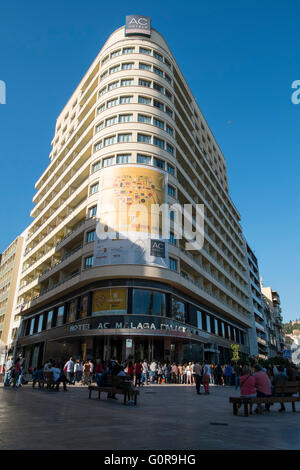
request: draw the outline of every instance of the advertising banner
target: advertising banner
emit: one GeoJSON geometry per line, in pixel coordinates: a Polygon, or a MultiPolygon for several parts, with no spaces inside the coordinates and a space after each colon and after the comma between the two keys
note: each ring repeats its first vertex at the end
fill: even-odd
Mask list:
{"type": "Polygon", "coordinates": [[[139,15],[127,15],[126,18],[125,35],[127,36],[136,34],[150,36],[151,34],[151,21],[150,17],[147,17],[139,15]]]}
{"type": "Polygon", "coordinates": [[[120,314],[127,313],[127,288],[105,288],[107,289],[102,289],[93,293],[92,316],[96,316],[100,314],[120,314]]]}

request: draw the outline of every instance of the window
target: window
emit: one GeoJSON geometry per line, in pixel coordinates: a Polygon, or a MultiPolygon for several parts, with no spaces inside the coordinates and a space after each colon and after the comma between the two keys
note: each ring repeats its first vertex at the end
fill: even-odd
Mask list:
{"type": "Polygon", "coordinates": [[[151,156],[141,155],[143,154],[138,154],[137,157],[137,163],[146,164],[150,165],[151,163],[151,156]]]}
{"type": "Polygon", "coordinates": [[[113,58],[120,55],[121,54],[121,50],[118,50],[111,53],[111,58],[113,58]]]}
{"type": "Polygon", "coordinates": [[[165,95],[166,95],[168,99],[172,99],[172,95],[166,88],[165,91],[165,95]]]}
{"type": "Polygon", "coordinates": [[[108,74],[108,71],[106,71],[100,76],[100,80],[104,79],[108,74]]]}
{"type": "MultiPolygon", "coordinates": [[[[236,328],[236,342],[239,343],[240,343],[240,330],[236,328]]],[[[261,335],[263,339],[265,339],[265,335],[261,334],[263,335],[261,335]]]]}
{"type": "Polygon", "coordinates": [[[96,127],[96,133],[97,133],[104,128],[104,121],[103,121],[98,125],[96,127]]]}
{"type": "Polygon", "coordinates": [[[170,175],[175,175],[175,171],[174,167],[173,167],[167,163],[167,169],[168,173],[172,174],[170,175]]]}
{"type": "Polygon", "coordinates": [[[170,154],[174,155],[174,149],[171,145],[167,143],[167,150],[170,154]]]}
{"type": "Polygon", "coordinates": [[[105,103],[97,109],[97,113],[99,113],[105,110],[105,103]]]}
{"type": "Polygon", "coordinates": [[[206,331],[210,333],[211,331],[210,315],[206,314],[205,313],[206,319],[206,331]]]}
{"type": "Polygon", "coordinates": [[[164,129],[164,122],[159,120],[155,118],[153,118],[153,124],[158,127],[162,129],[164,129]]]}
{"type": "Polygon", "coordinates": [[[123,54],[135,53],[134,52],[135,48],[133,47],[126,47],[128,48],[123,48],[123,54]]]}
{"type": "Polygon", "coordinates": [[[166,294],[150,290],[142,289],[133,289],[133,314],[154,315],[165,316],[166,312],[166,300],[165,295],[166,294]]]}
{"type": "Polygon", "coordinates": [[[154,82],[153,84],[153,88],[161,93],[163,93],[163,87],[162,87],[158,84],[154,82]]]}
{"type": "Polygon", "coordinates": [[[171,211],[169,212],[170,216],[170,220],[174,220],[174,211],[171,211]]]}
{"type": "Polygon", "coordinates": [[[118,66],[115,66],[111,68],[110,67],[109,73],[111,74],[116,72],[119,71],[120,67],[120,65],[116,65],[118,66]]]}
{"type": "Polygon", "coordinates": [[[127,114],[125,115],[119,115],[119,121],[120,123],[127,122],[132,122],[133,118],[133,115],[131,114],[127,114]]]}
{"type": "Polygon", "coordinates": [[[140,96],[138,98],[138,103],[150,105],[151,103],[151,99],[149,98],[144,97],[140,96]]]}
{"type": "Polygon", "coordinates": [[[113,116],[113,117],[106,119],[106,126],[110,126],[117,123],[117,116],[113,116]]]}
{"type": "Polygon", "coordinates": [[[109,91],[115,88],[119,87],[119,81],[116,81],[108,85],[108,89],[109,91]]]}
{"type": "Polygon", "coordinates": [[[153,51],[153,57],[154,57],[160,61],[162,62],[163,61],[163,57],[159,54],[157,52],[153,51]]]}
{"type": "Polygon", "coordinates": [[[94,230],[87,232],[86,237],[86,242],[89,243],[94,241],[95,239],[95,230],[94,230]]]}
{"type": "Polygon", "coordinates": [[[171,78],[165,73],[165,78],[168,83],[171,84],[172,82],[171,78]]]}
{"type": "Polygon", "coordinates": [[[121,82],[121,86],[128,86],[133,85],[133,79],[122,79],[121,82]]]}
{"type": "Polygon", "coordinates": [[[93,259],[94,257],[92,256],[88,256],[90,257],[86,257],[84,263],[84,268],[87,269],[92,267],[93,265],[93,259]]]}
{"type": "Polygon", "coordinates": [[[129,70],[133,69],[133,65],[135,64],[131,63],[123,63],[122,66],[122,70],[129,70]]]}
{"type": "Polygon", "coordinates": [[[127,142],[131,142],[132,140],[132,134],[118,134],[118,142],[122,143],[127,142]]]}
{"type": "Polygon", "coordinates": [[[79,318],[83,318],[87,316],[88,310],[88,304],[89,294],[82,296],[80,300],[80,309],[79,318]]]}
{"type": "Polygon", "coordinates": [[[151,85],[151,81],[146,80],[142,79],[139,79],[139,84],[140,86],[149,87],[150,89],[151,85]]]}
{"type": "Polygon", "coordinates": [[[38,333],[42,331],[43,324],[43,320],[44,318],[43,314],[39,316],[38,321],[38,326],[37,331],[38,333]]]}
{"type": "Polygon", "coordinates": [[[131,154],[125,154],[127,155],[123,154],[125,155],[117,155],[117,164],[130,163],[131,161],[131,154]]]}
{"type": "Polygon", "coordinates": [[[158,100],[154,100],[153,103],[153,105],[161,110],[164,110],[164,106],[163,103],[159,102],[158,100]]]}
{"type": "Polygon", "coordinates": [[[91,195],[99,191],[99,183],[97,183],[95,184],[90,186],[90,195],[91,195]]]}
{"type": "Polygon", "coordinates": [[[102,164],[103,168],[110,166],[114,164],[114,157],[110,157],[103,159],[103,163],[102,164]]]}
{"type": "Polygon", "coordinates": [[[176,240],[174,234],[175,233],[170,233],[169,243],[175,246],[176,246],[176,240]]]}
{"type": "Polygon", "coordinates": [[[72,322],[76,320],[77,314],[77,306],[78,302],[77,299],[75,299],[69,302],[68,311],[68,322],[72,322]]]}
{"type": "Polygon", "coordinates": [[[101,97],[106,91],[106,87],[102,88],[99,92],[99,97],[101,97]]]}
{"type": "Polygon", "coordinates": [[[164,62],[165,62],[166,65],[170,68],[171,68],[171,63],[165,58],[164,62]]]}
{"type": "Polygon", "coordinates": [[[173,196],[171,197],[175,197],[175,188],[169,185],[168,186],[168,195],[173,196]]]}
{"type": "Polygon", "coordinates": [[[140,63],[139,64],[139,69],[144,70],[151,71],[151,66],[150,64],[140,63]]]}
{"type": "Polygon", "coordinates": [[[165,143],[164,141],[156,137],[154,137],[153,142],[153,144],[163,149],[164,149],[165,143]]]}
{"type": "Polygon", "coordinates": [[[153,72],[162,77],[163,77],[163,71],[160,69],[154,66],[153,67],[153,72]]]}
{"type": "Polygon", "coordinates": [[[125,97],[120,97],[120,104],[132,103],[133,101],[133,96],[123,96],[125,97]]]}
{"type": "Polygon", "coordinates": [[[52,310],[48,311],[48,312],[46,324],[46,330],[51,329],[52,325],[53,315],[53,310],[52,310]]]}
{"type": "Polygon", "coordinates": [[[203,329],[202,326],[202,315],[201,311],[197,311],[197,327],[202,330],[203,329]]]}
{"type": "Polygon", "coordinates": [[[151,124],[151,118],[150,116],[138,114],[138,122],[147,123],[147,124],[151,124]]]}
{"type": "Polygon", "coordinates": [[[185,320],[185,318],[186,304],[175,297],[172,297],[171,310],[173,320],[174,319],[178,321],[184,322],[185,320]]]}
{"type": "Polygon", "coordinates": [[[109,55],[108,55],[102,60],[101,64],[102,62],[102,65],[106,63],[109,59],[109,55]]]}
{"type": "Polygon", "coordinates": [[[169,258],[169,269],[175,271],[177,271],[177,260],[173,259],[174,258],[169,258]]]}
{"type": "Polygon", "coordinates": [[[102,148],[102,140],[100,141],[99,142],[95,144],[95,149],[94,147],[95,151],[96,151],[102,148]]]}
{"type": "Polygon", "coordinates": [[[166,113],[172,118],[173,117],[173,113],[170,108],[169,109],[166,105],[166,113]]]}
{"type": "Polygon", "coordinates": [[[93,173],[99,170],[100,168],[100,161],[98,161],[92,165],[92,173],[93,173]]]}
{"type": "Polygon", "coordinates": [[[112,100],[111,100],[107,102],[107,108],[109,108],[117,105],[118,104],[118,100],[117,98],[112,100]]]}
{"type": "Polygon", "coordinates": [[[165,167],[165,162],[162,160],[155,157],[154,156],[153,161],[154,166],[158,167],[159,168],[164,169],[165,167]]]}
{"type": "Polygon", "coordinates": [[[114,136],[110,136],[112,137],[105,138],[104,141],[104,146],[106,146],[116,143],[116,137],[114,136]]]}
{"type": "Polygon", "coordinates": [[[137,137],[137,141],[140,142],[151,144],[151,136],[146,135],[142,134],[138,134],[137,137]]]}
{"type": "Polygon", "coordinates": [[[221,336],[225,337],[225,327],[224,322],[221,322],[221,332],[222,332],[221,336]]]}
{"type": "Polygon", "coordinates": [[[88,217],[90,218],[96,216],[97,212],[97,205],[93,206],[88,209],[88,217]]]}
{"type": "Polygon", "coordinates": [[[172,126],[171,128],[167,123],[166,128],[166,130],[172,137],[174,132],[172,126]]]}
{"type": "Polygon", "coordinates": [[[56,326],[60,326],[63,325],[64,319],[64,306],[60,306],[58,309],[57,313],[57,317],[56,326]]]}
{"type": "Polygon", "coordinates": [[[139,49],[139,53],[142,54],[152,55],[151,54],[151,50],[149,49],[144,48],[140,47],[139,49]]]}

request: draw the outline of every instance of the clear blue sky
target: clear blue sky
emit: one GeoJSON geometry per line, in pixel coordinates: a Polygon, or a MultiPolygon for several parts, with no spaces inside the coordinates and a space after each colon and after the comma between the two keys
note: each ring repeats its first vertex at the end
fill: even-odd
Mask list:
{"type": "Polygon", "coordinates": [[[300,4],[298,0],[282,2],[268,0],[252,1],[227,0],[182,2],[149,0],[142,9],[142,1],[125,2],[117,0],[108,3],[99,1],[15,0],[2,3],[0,37],[0,80],[5,80],[7,87],[7,105],[0,105],[1,217],[0,252],[29,224],[35,182],[47,166],[56,118],[89,66],[112,31],[125,23],[126,14],[144,14],[152,17],[152,26],[164,35],[227,159],[230,194],[242,216],[242,225],[249,243],[259,259],[260,270],[265,285],[270,285],[281,294],[284,321],[300,317],[298,298],[300,290],[300,262],[299,181],[300,107],[291,103],[291,82],[300,79],[300,4]]]}

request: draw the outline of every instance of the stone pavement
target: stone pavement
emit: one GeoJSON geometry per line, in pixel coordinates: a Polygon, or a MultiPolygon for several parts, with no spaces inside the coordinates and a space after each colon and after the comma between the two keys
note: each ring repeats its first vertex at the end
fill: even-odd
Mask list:
{"type": "Polygon", "coordinates": [[[278,413],[279,404],[274,404],[269,414],[235,417],[232,413],[232,406],[228,401],[228,396],[239,396],[233,387],[211,387],[211,395],[196,395],[194,386],[176,385],[150,385],[141,389],[137,407],[123,405],[121,396],[118,401],[101,398],[100,402],[96,397],[89,400],[87,388],[80,386],[69,387],[69,392],[49,392],[31,388],[30,383],[17,390],[0,387],[0,449],[53,449],[59,450],[63,449],[144,450],[185,450],[272,449],[284,449],[291,450],[300,448],[300,404],[296,403],[297,413],[292,413],[290,404],[286,404],[287,412],[278,413]]]}

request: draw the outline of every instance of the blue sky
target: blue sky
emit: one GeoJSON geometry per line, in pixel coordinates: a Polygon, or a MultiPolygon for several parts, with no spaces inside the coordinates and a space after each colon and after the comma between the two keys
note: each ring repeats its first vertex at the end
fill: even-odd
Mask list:
{"type": "Polygon", "coordinates": [[[153,26],[164,35],[208,122],[227,160],[230,194],[242,216],[242,225],[248,241],[258,258],[264,285],[270,285],[280,293],[285,322],[300,316],[297,294],[300,290],[300,263],[299,180],[300,106],[291,103],[291,85],[294,80],[300,80],[300,41],[299,37],[300,1],[276,2],[267,0],[255,1],[205,1],[181,2],[168,0],[147,2],[142,9],[140,1],[127,2],[71,1],[16,1],[1,5],[0,54],[0,80],[5,80],[7,87],[7,105],[0,105],[0,130],[1,212],[0,253],[29,223],[35,182],[47,166],[56,118],[91,63],[112,31],[125,23],[126,14],[143,14],[151,17],[153,26]]]}

